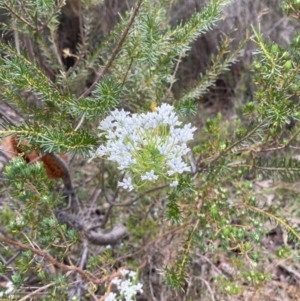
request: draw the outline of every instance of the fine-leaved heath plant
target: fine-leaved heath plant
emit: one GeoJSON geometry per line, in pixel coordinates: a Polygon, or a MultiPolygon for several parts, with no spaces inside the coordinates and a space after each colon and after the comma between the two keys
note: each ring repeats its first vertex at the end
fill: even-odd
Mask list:
{"type": "MultiPolygon", "coordinates": [[[[297,33],[288,47],[283,47],[265,39],[259,28],[248,28],[256,48],[252,70],[256,90],[251,100],[240,107],[228,119],[220,113],[207,116],[200,102],[221,74],[226,74],[242,55],[245,44],[250,40],[247,32],[243,41],[231,41],[230,36],[222,36],[207,65],[206,69],[194,83],[176,83],[183,62],[188,59],[193,42],[216,27],[217,22],[226,17],[226,9],[234,1],[226,0],[210,0],[201,4],[187,20],[177,20],[173,0],[100,1],[80,0],[0,0],[2,35],[0,61],[0,79],[1,155],[7,161],[2,173],[0,201],[0,297],[18,300],[236,300],[240,299],[267,300],[266,292],[274,274],[270,267],[270,261],[279,259],[283,269],[291,273],[295,270],[281,263],[286,259],[291,266],[297,261],[300,236],[296,228],[299,199],[296,187],[286,183],[299,182],[300,164],[295,152],[299,149],[299,93],[300,39],[297,33]],[[272,254],[264,240],[275,231],[286,231],[284,242],[272,254]],[[103,11],[119,11],[110,25],[103,11]],[[180,85],[175,97],[174,84],[180,85]],[[287,203],[294,205],[284,211],[287,203]]],[[[299,19],[300,5],[298,0],[284,0],[281,6],[288,16],[299,19]]]]}

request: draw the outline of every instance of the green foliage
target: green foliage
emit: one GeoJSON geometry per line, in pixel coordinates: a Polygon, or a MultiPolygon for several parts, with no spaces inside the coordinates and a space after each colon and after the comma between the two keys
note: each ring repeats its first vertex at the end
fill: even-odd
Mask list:
{"type": "Polygon", "coordinates": [[[96,88],[93,92],[93,97],[85,98],[81,99],[79,103],[74,99],[70,104],[72,112],[75,117],[82,117],[84,114],[87,119],[92,119],[98,118],[98,116],[104,115],[114,108],[118,105],[121,88],[121,85],[116,82],[113,78],[104,78],[101,82],[97,84],[96,88]]]}
{"type": "MultiPolygon", "coordinates": [[[[198,102],[215,84],[219,76],[230,69],[242,55],[248,36],[233,47],[231,39],[225,35],[220,42],[217,54],[211,56],[210,67],[199,76],[199,80],[175,98],[173,94],[173,87],[182,58],[188,56],[193,42],[212,29],[221,18],[224,10],[233,1],[225,0],[211,0],[185,22],[177,20],[176,25],[170,24],[170,11],[175,1],[138,1],[134,9],[121,15],[115,27],[105,36],[97,31],[97,1],[83,1],[78,7],[72,2],[43,0],[17,1],[0,1],[0,7],[6,11],[8,18],[2,25],[4,31],[13,33],[14,41],[0,43],[2,54],[0,58],[0,93],[3,100],[23,117],[14,123],[6,112],[0,113],[3,120],[0,137],[12,136],[18,140],[16,147],[22,148],[6,168],[3,192],[6,203],[0,213],[1,227],[0,245],[6,245],[1,255],[6,261],[0,264],[0,272],[12,281],[16,296],[30,293],[44,300],[84,300],[101,299],[112,291],[112,279],[122,276],[119,268],[140,268],[141,279],[152,273],[152,265],[161,272],[165,284],[178,293],[200,279],[211,294],[210,285],[214,286],[219,299],[243,294],[245,283],[259,291],[270,279],[270,274],[262,269],[266,262],[263,240],[272,226],[279,225],[287,232],[290,243],[299,243],[300,235],[289,222],[289,216],[281,208],[283,203],[276,199],[268,203],[268,191],[257,188],[260,181],[271,179],[275,182],[294,183],[299,181],[300,165],[294,151],[299,149],[299,98],[300,35],[296,34],[289,47],[283,47],[265,38],[259,28],[252,28],[254,42],[257,48],[253,64],[253,81],[257,88],[254,98],[243,106],[240,117],[228,118],[219,113],[206,119],[195,138],[192,152],[184,158],[191,163],[192,172],[178,175],[178,186],[170,187],[161,182],[155,187],[147,186],[143,194],[123,191],[117,184],[126,177],[113,164],[104,159],[87,163],[84,158],[93,156],[96,149],[103,141],[97,130],[98,122],[115,109],[123,109],[132,113],[154,112],[159,104],[167,102],[174,105],[183,122],[188,118],[194,123],[201,112],[198,102]],[[62,180],[64,188],[49,179],[40,157],[54,153],[70,155],[74,170],[72,174],[59,158],[55,161],[63,172],[62,180]],[[69,48],[63,45],[62,24],[71,16],[79,25],[76,43],[69,48]],[[198,265],[203,264],[204,258],[219,274],[214,285],[199,277],[198,265]],[[27,154],[36,150],[39,157],[31,161],[27,154]],[[127,229],[120,237],[115,239],[124,223],[127,229]],[[44,290],[48,293],[41,297],[37,294],[44,290]],[[77,200],[76,187],[82,199],[77,200]],[[76,185],[72,185],[71,177],[75,177],[76,185]],[[21,251],[15,254],[15,248],[21,251]]],[[[158,175],[164,162],[164,155],[156,151],[155,145],[148,144],[149,148],[137,149],[137,168],[152,162],[158,175]]],[[[299,0],[285,0],[282,4],[283,11],[292,17],[298,16],[300,8],[299,0]]],[[[297,251],[295,246],[283,245],[274,252],[278,259],[290,258],[297,251]]],[[[132,171],[138,179],[141,175],[137,169],[132,171]]],[[[153,294],[152,283],[149,290],[153,294]]]]}
{"type": "Polygon", "coordinates": [[[247,40],[247,38],[239,44],[234,51],[231,51],[230,46],[230,41],[228,37],[225,38],[220,45],[219,51],[217,56],[212,58],[212,64],[211,68],[207,72],[207,73],[201,76],[197,84],[193,87],[188,89],[181,97],[180,101],[184,102],[188,100],[193,100],[197,99],[201,97],[208,92],[209,88],[213,87],[216,80],[225,70],[228,71],[230,66],[236,62],[239,56],[241,56],[243,47],[244,47],[247,40]]]}

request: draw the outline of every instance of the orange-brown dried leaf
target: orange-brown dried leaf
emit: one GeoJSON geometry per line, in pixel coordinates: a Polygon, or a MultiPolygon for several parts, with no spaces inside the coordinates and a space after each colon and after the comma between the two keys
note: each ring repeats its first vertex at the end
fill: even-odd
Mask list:
{"type": "MultiPolygon", "coordinates": [[[[26,146],[27,142],[28,141],[24,140],[19,144],[17,137],[13,136],[8,136],[1,140],[2,148],[10,159],[22,154],[24,158],[28,163],[39,162],[43,162],[46,173],[49,178],[54,179],[61,178],[65,175],[64,172],[54,159],[49,155],[40,156],[38,151],[34,150],[29,153],[24,153],[22,150],[22,146],[26,146]]],[[[68,158],[68,154],[64,154],[59,157],[66,162],[68,158]]]]}

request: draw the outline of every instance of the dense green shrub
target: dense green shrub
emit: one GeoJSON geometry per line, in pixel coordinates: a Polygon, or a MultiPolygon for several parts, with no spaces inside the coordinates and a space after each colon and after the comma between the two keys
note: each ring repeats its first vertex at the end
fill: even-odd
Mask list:
{"type": "MultiPolygon", "coordinates": [[[[0,72],[2,107],[2,150],[11,160],[5,169],[2,193],[0,248],[2,262],[0,266],[7,298],[19,300],[108,300],[123,299],[158,300],[179,298],[183,300],[225,300],[250,293],[255,301],[268,285],[272,276],[268,266],[268,250],[263,241],[277,224],[289,234],[284,244],[277,248],[275,254],[279,259],[289,257],[292,262],[297,260],[297,246],[300,236],[289,221],[290,217],[297,217],[298,209],[282,210],[282,199],[297,205],[300,199],[290,183],[299,181],[300,165],[295,153],[298,149],[299,123],[299,49],[300,37],[297,33],[287,49],[265,39],[258,28],[248,28],[257,47],[253,67],[253,81],[257,88],[254,98],[241,109],[241,115],[226,119],[220,113],[206,120],[205,125],[197,130],[187,123],[187,118],[194,122],[201,112],[198,102],[215,84],[216,79],[241,57],[249,36],[232,47],[230,37],[225,35],[219,44],[218,53],[211,56],[210,66],[195,84],[174,97],[173,88],[181,62],[188,55],[192,42],[215,27],[231,0],[211,0],[185,22],[169,23],[173,1],[138,0],[135,6],[120,16],[117,24],[107,35],[97,27],[97,13],[102,1],[63,1],[41,0],[19,1],[0,1],[5,17],[2,25],[5,38],[1,43],[0,72]],[[265,185],[266,179],[273,179],[272,184],[265,185]],[[293,191],[288,194],[278,188],[293,191]],[[192,151],[188,152],[187,141],[192,151]]],[[[297,0],[286,0],[281,5],[287,15],[298,18],[300,7],[297,0]]]]}

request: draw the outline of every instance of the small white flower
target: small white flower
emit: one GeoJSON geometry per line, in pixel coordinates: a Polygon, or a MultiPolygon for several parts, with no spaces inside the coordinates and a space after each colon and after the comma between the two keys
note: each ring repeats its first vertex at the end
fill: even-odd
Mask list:
{"type": "Polygon", "coordinates": [[[8,296],[12,291],[13,293],[14,288],[13,283],[12,281],[8,281],[5,286],[6,286],[7,290],[6,288],[5,292],[0,292],[0,297],[3,297],[4,293],[5,294],[8,296]]]}
{"type": "Polygon", "coordinates": [[[134,271],[130,271],[128,275],[130,278],[135,279],[137,273],[134,271]]]}
{"type": "Polygon", "coordinates": [[[102,145],[96,150],[96,155],[101,157],[107,155],[108,151],[107,147],[102,145]]]}
{"type": "Polygon", "coordinates": [[[124,109],[120,110],[122,111],[116,110],[115,110],[111,112],[111,116],[119,123],[125,123],[128,115],[131,113],[124,111],[124,109]]]}
{"type": "Polygon", "coordinates": [[[132,180],[131,177],[126,178],[128,179],[124,178],[123,181],[124,182],[118,182],[118,186],[124,188],[125,190],[129,189],[127,190],[132,191],[134,188],[132,184],[132,180]]]}
{"type": "Polygon", "coordinates": [[[126,269],[121,269],[120,272],[122,276],[127,276],[125,275],[129,274],[130,271],[126,269]]]}
{"type": "Polygon", "coordinates": [[[171,182],[170,186],[173,187],[177,187],[179,183],[178,182],[176,179],[175,181],[171,182]]]}
{"type": "Polygon", "coordinates": [[[191,167],[189,166],[180,159],[182,158],[176,157],[172,157],[167,163],[167,164],[170,168],[169,172],[168,170],[168,175],[171,176],[177,173],[181,174],[182,173],[186,171],[191,171],[191,167]]]}
{"type": "Polygon", "coordinates": [[[172,147],[172,145],[166,143],[162,145],[158,145],[157,147],[160,153],[161,154],[165,156],[166,155],[171,151],[172,147]]]}
{"type": "Polygon", "coordinates": [[[105,297],[104,301],[116,301],[117,299],[116,300],[117,294],[112,292],[111,292],[105,297]]]}
{"type": "Polygon", "coordinates": [[[132,301],[136,300],[136,296],[138,292],[143,292],[141,283],[134,283],[134,281],[136,277],[136,272],[125,269],[120,270],[120,272],[124,278],[126,278],[127,275],[127,279],[120,279],[121,278],[116,277],[111,281],[116,287],[119,292],[119,296],[114,293],[109,293],[104,300],[104,301],[108,301],[123,300],[128,301],[132,301]]]}
{"type": "Polygon", "coordinates": [[[191,128],[191,124],[187,124],[182,128],[176,128],[172,127],[171,130],[172,133],[177,139],[180,143],[184,143],[192,139],[193,139],[193,132],[198,128],[192,127],[194,128],[191,128]]]}
{"type": "Polygon", "coordinates": [[[113,123],[114,119],[111,115],[109,116],[107,116],[104,120],[100,122],[100,126],[98,127],[99,129],[108,130],[113,127],[113,123]]]}
{"type": "Polygon", "coordinates": [[[117,286],[119,286],[121,284],[122,280],[120,278],[116,277],[114,278],[113,278],[111,282],[117,286]]]}
{"type": "Polygon", "coordinates": [[[157,117],[159,121],[159,122],[167,124],[171,126],[181,125],[180,124],[182,123],[178,121],[178,118],[173,110],[174,110],[174,107],[168,104],[164,103],[159,107],[157,109],[157,117]]]}
{"type": "Polygon", "coordinates": [[[17,216],[15,221],[17,225],[21,226],[25,224],[24,220],[22,216],[17,216]]]}
{"type": "Polygon", "coordinates": [[[139,291],[141,294],[143,291],[142,286],[144,286],[140,283],[137,283],[135,286],[136,291],[139,291]]]}
{"type": "Polygon", "coordinates": [[[153,170],[149,171],[151,172],[146,172],[144,176],[143,174],[141,177],[142,180],[146,180],[151,181],[156,180],[158,179],[158,175],[155,175],[153,170]]]}

